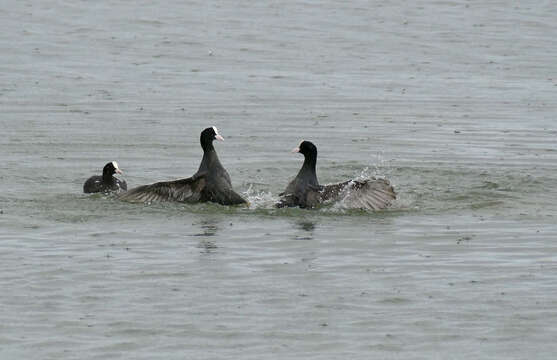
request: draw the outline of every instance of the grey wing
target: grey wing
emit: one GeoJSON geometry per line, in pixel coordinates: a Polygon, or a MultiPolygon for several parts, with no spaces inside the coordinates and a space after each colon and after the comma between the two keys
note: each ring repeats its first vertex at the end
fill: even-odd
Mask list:
{"type": "Polygon", "coordinates": [[[119,184],[121,189],[124,191],[127,191],[127,182],[124,180],[120,180],[119,184]]]}
{"type": "Polygon", "coordinates": [[[355,208],[371,210],[378,210],[388,208],[396,198],[396,194],[394,189],[388,181],[383,179],[371,179],[367,180],[351,180],[341,183],[322,186],[320,189],[311,191],[308,195],[308,201],[316,201],[323,202],[338,201],[342,200],[347,208],[355,208]]]}
{"type": "Polygon", "coordinates": [[[196,202],[200,201],[202,192],[206,183],[204,175],[199,177],[194,177],[172,181],[162,182],[158,182],[153,184],[140,186],[132,189],[120,195],[118,199],[131,202],[152,202],[167,201],[190,202],[196,202]]]}

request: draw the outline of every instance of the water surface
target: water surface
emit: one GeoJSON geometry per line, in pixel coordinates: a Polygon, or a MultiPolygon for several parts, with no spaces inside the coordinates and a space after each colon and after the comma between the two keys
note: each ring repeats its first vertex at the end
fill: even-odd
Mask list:
{"type": "Polygon", "coordinates": [[[556,252],[556,162],[557,8],[550,2],[529,1],[511,6],[506,2],[438,1],[401,2],[335,1],[228,2],[210,0],[154,4],[148,1],[44,2],[8,1],[0,11],[0,125],[3,131],[0,140],[0,354],[1,358],[52,359],[287,359],[471,359],[552,359],[557,350],[554,317],[557,311],[556,252]],[[227,141],[215,145],[235,187],[252,201],[250,208],[232,208],[209,204],[126,204],[106,196],[81,194],[83,182],[109,161],[118,161],[130,186],[192,175],[202,158],[198,140],[201,129],[215,124],[227,141]],[[346,209],[339,205],[316,210],[272,209],[272,203],[301,166],[301,156],[288,152],[303,139],[312,140],[319,148],[318,175],[322,184],[373,174],[391,179],[400,196],[393,209],[378,214],[346,209]]]}

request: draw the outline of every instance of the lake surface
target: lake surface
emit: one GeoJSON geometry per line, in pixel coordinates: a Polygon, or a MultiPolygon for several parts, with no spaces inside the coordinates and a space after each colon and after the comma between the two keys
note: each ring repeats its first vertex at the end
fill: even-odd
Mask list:
{"type": "Polygon", "coordinates": [[[557,350],[557,180],[557,7],[552,1],[391,1],[207,1],[40,1],[5,1],[0,8],[0,286],[0,359],[553,359],[557,350]],[[199,132],[215,124],[227,141],[215,144],[221,160],[231,175],[234,186],[251,201],[249,209],[210,204],[126,204],[107,196],[82,194],[83,182],[110,161],[117,160],[130,187],[193,175],[200,162],[199,132]],[[376,175],[390,179],[400,196],[392,210],[374,213],[346,209],[340,204],[315,210],[273,209],[272,204],[301,165],[302,156],[289,152],[304,138],[319,146],[318,175],[322,183],[376,175]]]}

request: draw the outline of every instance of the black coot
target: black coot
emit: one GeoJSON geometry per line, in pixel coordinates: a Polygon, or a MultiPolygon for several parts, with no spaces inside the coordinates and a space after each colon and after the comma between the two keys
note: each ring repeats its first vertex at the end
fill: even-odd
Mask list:
{"type": "Polygon", "coordinates": [[[107,163],[104,167],[102,176],[97,175],[89,178],[84,184],[83,189],[84,193],[112,192],[118,192],[127,190],[127,184],[125,180],[121,180],[113,176],[115,173],[122,174],[122,172],[118,165],[115,161],[107,163]]]}
{"type": "Polygon", "coordinates": [[[140,186],[120,195],[120,199],[127,201],[134,202],[175,201],[191,203],[202,202],[213,202],[225,205],[234,205],[248,203],[243,198],[232,189],[230,177],[228,173],[221,164],[213,145],[214,140],[224,140],[218,133],[217,128],[213,126],[202,131],[200,137],[200,141],[204,154],[198,170],[192,177],[173,181],[158,182],[153,184],[140,186]]]}
{"type": "Polygon", "coordinates": [[[356,180],[349,180],[341,183],[325,185],[319,185],[316,174],[317,147],[309,141],[302,141],[298,147],[293,150],[293,152],[298,152],[303,154],[305,158],[302,167],[293,181],[291,181],[284,192],[280,194],[281,198],[276,207],[287,207],[298,206],[304,208],[311,208],[325,202],[334,202],[342,199],[348,207],[375,210],[387,208],[397,198],[393,188],[387,180],[378,179],[356,180]]]}

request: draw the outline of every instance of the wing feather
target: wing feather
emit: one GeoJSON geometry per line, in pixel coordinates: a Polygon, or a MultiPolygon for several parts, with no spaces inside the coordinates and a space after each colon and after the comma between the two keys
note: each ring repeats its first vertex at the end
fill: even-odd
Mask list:
{"type": "Polygon", "coordinates": [[[396,194],[392,186],[387,180],[381,179],[370,179],[366,180],[351,180],[340,183],[327,185],[323,186],[318,189],[312,190],[308,193],[308,199],[312,199],[312,202],[324,202],[343,201],[344,205],[350,208],[356,208],[372,210],[380,210],[389,207],[396,198],[396,194]]]}
{"type": "Polygon", "coordinates": [[[172,181],[158,182],[153,184],[140,186],[132,189],[120,195],[119,199],[130,202],[151,202],[168,201],[191,202],[196,202],[200,200],[202,191],[204,189],[206,182],[204,176],[198,176],[172,181]]]}

